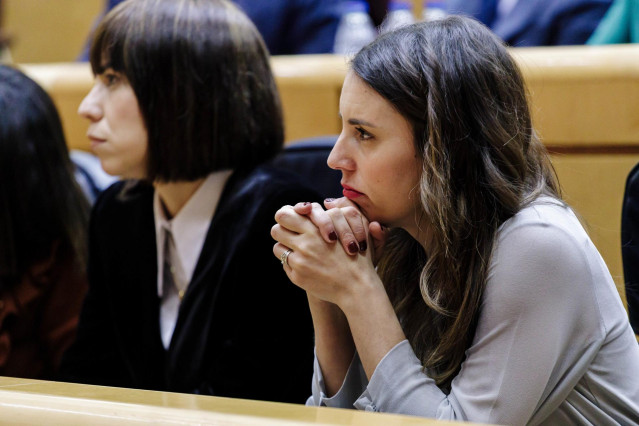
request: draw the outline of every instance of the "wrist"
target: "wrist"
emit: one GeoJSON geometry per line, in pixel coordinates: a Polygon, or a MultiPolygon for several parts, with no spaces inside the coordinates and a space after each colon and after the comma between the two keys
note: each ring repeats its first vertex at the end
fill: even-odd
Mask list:
{"type": "Polygon", "coordinates": [[[390,303],[388,296],[381,280],[375,271],[371,269],[371,273],[363,274],[353,281],[349,287],[349,291],[344,293],[337,303],[340,309],[343,311],[347,318],[357,315],[365,314],[370,311],[372,307],[390,303]]]}

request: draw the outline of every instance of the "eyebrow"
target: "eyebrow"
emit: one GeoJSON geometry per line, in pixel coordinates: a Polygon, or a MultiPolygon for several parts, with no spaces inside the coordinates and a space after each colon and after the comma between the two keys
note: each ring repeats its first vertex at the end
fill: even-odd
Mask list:
{"type": "Polygon", "coordinates": [[[364,120],[358,119],[349,119],[348,122],[349,124],[354,125],[363,125],[368,127],[372,127],[374,128],[378,126],[364,120]]]}
{"type": "Polygon", "coordinates": [[[112,68],[112,66],[110,62],[104,64],[102,64],[98,67],[96,71],[97,71],[96,75],[100,75],[102,74],[110,68],[112,68]]]}
{"type": "MultiPolygon", "coordinates": [[[[361,125],[374,128],[377,127],[377,126],[367,121],[355,118],[352,118],[347,121],[350,125],[361,125]]],[[[341,119],[342,117],[341,113],[338,113],[339,118],[341,119]]]]}

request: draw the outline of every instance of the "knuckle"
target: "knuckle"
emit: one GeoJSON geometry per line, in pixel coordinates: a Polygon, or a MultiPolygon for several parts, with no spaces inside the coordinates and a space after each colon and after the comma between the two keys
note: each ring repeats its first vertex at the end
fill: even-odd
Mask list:
{"type": "Polygon", "coordinates": [[[308,253],[310,248],[310,246],[308,242],[304,241],[302,241],[298,246],[296,249],[297,255],[302,256],[306,253],[308,253]]]}
{"type": "Polygon", "coordinates": [[[328,227],[332,225],[332,221],[330,217],[323,215],[319,217],[317,217],[316,225],[323,228],[328,227]]]}
{"type": "Polygon", "coordinates": [[[347,245],[355,241],[356,240],[355,236],[353,232],[349,230],[342,233],[341,238],[345,245],[347,245]]]}
{"type": "Polygon", "coordinates": [[[327,215],[332,219],[330,220],[334,220],[340,217],[341,216],[343,216],[343,211],[342,213],[341,209],[333,209],[326,211],[327,215]]]}
{"type": "Polygon", "coordinates": [[[343,209],[342,207],[343,213],[347,218],[355,219],[358,219],[360,216],[360,212],[356,209],[353,207],[344,207],[343,209]]]}
{"type": "Polygon", "coordinates": [[[291,217],[290,209],[282,208],[276,212],[275,216],[275,220],[279,223],[284,220],[291,217]]]}
{"type": "Polygon", "coordinates": [[[342,208],[349,207],[353,206],[353,202],[348,199],[349,198],[343,197],[336,200],[336,207],[342,208]]]}

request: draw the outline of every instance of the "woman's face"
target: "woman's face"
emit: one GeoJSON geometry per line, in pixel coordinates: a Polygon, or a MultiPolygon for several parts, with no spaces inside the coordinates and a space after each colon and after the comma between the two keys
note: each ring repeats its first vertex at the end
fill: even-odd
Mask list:
{"type": "Polygon", "coordinates": [[[87,135],[91,142],[92,151],[100,158],[102,168],[109,174],[126,178],[141,179],[146,176],[146,166],[148,142],[148,133],[142,117],[137,99],[131,86],[123,75],[108,68],[102,74],[98,75],[91,91],[83,100],[78,111],[81,116],[88,119],[90,123],[87,135]]]}
{"type": "Polygon", "coordinates": [[[343,129],[328,159],[329,166],[342,172],[342,183],[344,195],[357,204],[371,221],[375,220],[387,226],[403,228],[413,235],[417,235],[417,221],[419,217],[419,189],[418,185],[421,173],[421,161],[415,150],[411,125],[392,105],[363,81],[354,72],[349,71],[344,82],[340,100],[340,113],[342,120],[343,129]]]}

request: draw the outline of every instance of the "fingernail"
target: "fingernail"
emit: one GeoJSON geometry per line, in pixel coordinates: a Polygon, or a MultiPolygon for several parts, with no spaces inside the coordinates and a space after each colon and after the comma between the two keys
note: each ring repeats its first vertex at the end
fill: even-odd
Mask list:
{"type": "Polygon", "coordinates": [[[337,235],[335,231],[331,231],[333,232],[330,232],[328,236],[331,241],[336,241],[338,239],[337,235]]]}
{"type": "Polygon", "coordinates": [[[359,250],[359,248],[356,242],[352,241],[354,242],[349,243],[348,248],[349,253],[354,254],[358,252],[359,250]]]}
{"type": "Polygon", "coordinates": [[[304,207],[305,206],[307,206],[311,203],[307,202],[303,202],[304,207]]]}
{"type": "Polygon", "coordinates": [[[333,198],[327,198],[323,201],[328,202],[332,202],[336,200],[333,198]]]}
{"type": "Polygon", "coordinates": [[[367,247],[367,242],[365,241],[361,241],[359,244],[359,250],[363,252],[366,251],[367,247]]]}

